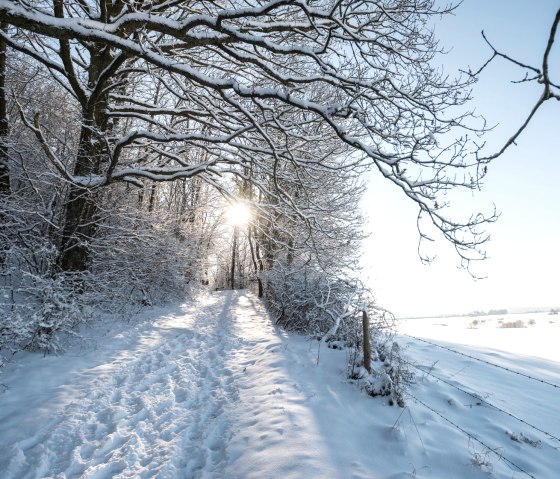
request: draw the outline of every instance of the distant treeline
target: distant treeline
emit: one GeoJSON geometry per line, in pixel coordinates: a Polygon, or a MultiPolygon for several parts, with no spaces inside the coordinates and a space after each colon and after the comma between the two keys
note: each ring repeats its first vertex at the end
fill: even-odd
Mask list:
{"type": "Polygon", "coordinates": [[[478,316],[497,315],[503,315],[508,314],[508,310],[506,309],[495,309],[497,310],[492,309],[487,312],[481,311],[475,311],[468,314],[468,316],[474,317],[478,316]]]}

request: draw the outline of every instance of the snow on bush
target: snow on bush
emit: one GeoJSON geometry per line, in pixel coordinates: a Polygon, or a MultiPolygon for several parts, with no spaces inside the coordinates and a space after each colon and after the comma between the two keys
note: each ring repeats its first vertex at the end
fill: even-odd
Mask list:
{"type": "Polygon", "coordinates": [[[404,396],[407,388],[414,379],[414,375],[403,358],[401,349],[399,344],[391,339],[391,336],[382,331],[378,331],[373,340],[371,368],[371,373],[365,368],[363,355],[357,346],[349,356],[348,367],[348,377],[358,383],[367,393],[373,397],[379,396],[388,397],[390,405],[396,404],[403,408],[405,404],[404,396]]]}
{"type": "Polygon", "coordinates": [[[278,265],[264,275],[267,284],[266,295],[267,306],[276,318],[276,323],[288,329],[313,336],[327,344],[332,349],[349,349],[348,378],[355,380],[372,396],[389,396],[389,402],[404,406],[404,394],[407,386],[411,383],[413,376],[402,357],[399,344],[393,341],[394,318],[391,314],[376,306],[371,291],[358,280],[338,277],[330,278],[326,273],[308,268],[283,268],[278,265]],[[372,345],[372,356],[371,373],[364,367],[363,348],[363,331],[362,318],[365,309],[370,319],[370,333],[372,345]]]}
{"type": "Polygon", "coordinates": [[[520,328],[525,328],[526,326],[525,322],[521,320],[514,320],[516,321],[503,322],[500,324],[500,328],[510,329],[513,328],[513,329],[520,328]]]}
{"type": "Polygon", "coordinates": [[[120,191],[114,190],[111,198],[99,198],[100,204],[106,205],[98,220],[98,234],[88,244],[91,255],[88,271],[62,272],[57,269],[57,237],[46,220],[47,212],[36,206],[37,199],[24,186],[3,202],[2,213],[7,225],[0,232],[3,248],[0,264],[0,355],[0,365],[22,349],[46,353],[60,353],[68,337],[77,337],[81,326],[90,323],[98,313],[104,310],[127,317],[136,309],[155,303],[161,303],[184,294],[186,282],[193,278],[195,266],[190,242],[181,240],[171,232],[168,218],[161,216],[156,219],[146,213],[133,208],[133,202],[120,202],[119,206],[110,205],[120,191]]]}
{"type": "Polygon", "coordinates": [[[23,272],[12,269],[4,275],[1,289],[0,314],[0,351],[8,351],[12,354],[23,349],[47,353],[58,352],[61,348],[62,333],[73,335],[75,327],[88,319],[80,300],[76,281],[83,284],[78,278],[74,277],[61,276],[51,277],[34,272],[23,272]]]}
{"type": "Polygon", "coordinates": [[[360,313],[364,307],[376,310],[372,292],[357,279],[333,276],[321,271],[303,266],[290,268],[276,265],[262,276],[266,284],[265,295],[266,304],[275,317],[277,323],[287,329],[321,338],[325,341],[355,341],[356,331],[362,326],[360,313]]]}

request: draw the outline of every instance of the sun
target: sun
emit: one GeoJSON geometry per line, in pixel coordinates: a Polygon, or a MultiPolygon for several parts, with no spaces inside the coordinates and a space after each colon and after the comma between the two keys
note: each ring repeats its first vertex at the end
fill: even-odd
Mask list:
{"type": "Polygon", "coordinates": [[[245,203],[236,202],[229,206],[226,213],[229,223],[235,226],[239,226],[244,225],[248,223],[251,217],[251,212],[249,207],[245,203]]]}

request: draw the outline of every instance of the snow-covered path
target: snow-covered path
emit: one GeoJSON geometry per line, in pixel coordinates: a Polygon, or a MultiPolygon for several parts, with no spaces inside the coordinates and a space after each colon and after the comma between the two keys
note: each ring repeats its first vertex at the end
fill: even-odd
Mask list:
{"type": "MultiPolygon", "coordinates": [[[[389,406],[384,398],[372,399],[345,378],[349,351],[320,348],[320,343],[295,335],[288,335],[273,325],[260,302],[249,293],[227,292],[201,294],[188,304],[149,310],[142,321],[129,324],[118,321],[89,332],[91,339],[83,348],[74,347],[59,357],[24,353],[4,370],[1,381],[9,387],[0,397],[0,479],[71,478],[263,479],[447,479],[517,478],[557,479],[560,442],[540,434],[532,427],[481,403],[452,386],[470,391],[558,437],[558,388],[534,382],[526,395],[517,376],[409,338],[404,340],[410,354],[421,367],[452,382],[450,386],[424,373],[413,386],[405,409],[389,406]],[[447,420],[473,433],[471,438],[447,420]],[[491,449],[482,447],[474,438],[484,441],[491,449]],[[523,473],[506,459],[523,468],[523,473]]],[[[516,369],[537,373],[560,385],[558,362],[496,352],[487,357],[482,347],[469,352],[516,369]]],[[[541,328],[546,335],[557,334],[551,329],[541,328]]]]}
{"type": "Polygon", "coordinates": [[[3,423],[1,438],[18,438],[13,445],[0,438],[1,456],[0,468],[4,478],[39,477],[169,477],[219,477],[225,466],[225,449],[228,439],[227,409],[238,398],[227,363],[233,347],[229,332],[235,310],[231,308],[232,297],[230,293],[225,299],[218,295],[209,295],[193,310],[163,316],[151,327],[141,333],[127,349],[117,350],[107,361],[90,368],[76,371],[73,385],[60,385],[50,404],[35,404],[35,412],[19,406],[17,419],[12,417],[9,424],[3,423]]]}
{"type": "Polygon", "coordinates": [[[38,478],[232,478],[373,478],[375,456],[358,452],[369,435],[360,414],[342,394],[359,397],[357,405],[371,407],[371,400],[345,381],[346,352],[342,351],[320,351],[317,344],[302,337],[288,336],[273,326],[262,306],[254,297],[243,292],[202,294],[194,304],[152,313],[157,319],[128,329],[117,325],[98,338],[97,349],[43,358],[31,354],[25,355],[2,378],[10,387],[0,399],[0,469],[3,479],[38,478]],[[355,459],[361,455],[367,466],[355,459]],[[336,434],[340,426],[345,433],[336,434]]]}

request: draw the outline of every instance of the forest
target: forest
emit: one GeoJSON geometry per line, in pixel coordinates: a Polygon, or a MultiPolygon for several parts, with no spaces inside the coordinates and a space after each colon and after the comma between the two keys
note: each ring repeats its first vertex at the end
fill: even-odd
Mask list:
{"type": "Polygon", "coordinates": [[[251,288],[264,299],[278,324],[316,335],[346,335],[355,330],[359,311],[376,310],[374,294],[361,280],[359,260],[366,235],[360,203],[368,174],[380,175],[417,206],[419,243],[443,236],[453,245],[464,268],[485,257],[486,226],[498,217],[474,211],[463,218],[453,210],[453,192],[479,189],[494,156],[480,153],[486,122],[468,109],[471,88],[480,73],[494,58],[516,63],[544,87],[543,95],[525,122],[503,147],[513,144],[542,102],[558,97],[558,88],[548,76],[548,60],[559,19],[555,19],[541,69],[523,64],[489,46],[493,54],[478,72],[465,72],[454,79],[433,64],[442,51],[430,27],[433,18],[452,13],[455,6],[441,6],[432,0],[327,0],[223,1],[137,0],[1,0],[0,11],[0,349],[4,360],[20,350],[57,351],[61,334],[72,335],[80,324],[93,321],[97,310],[153,305],[183,294],[188,284],[218,289],[251,288]]]}

